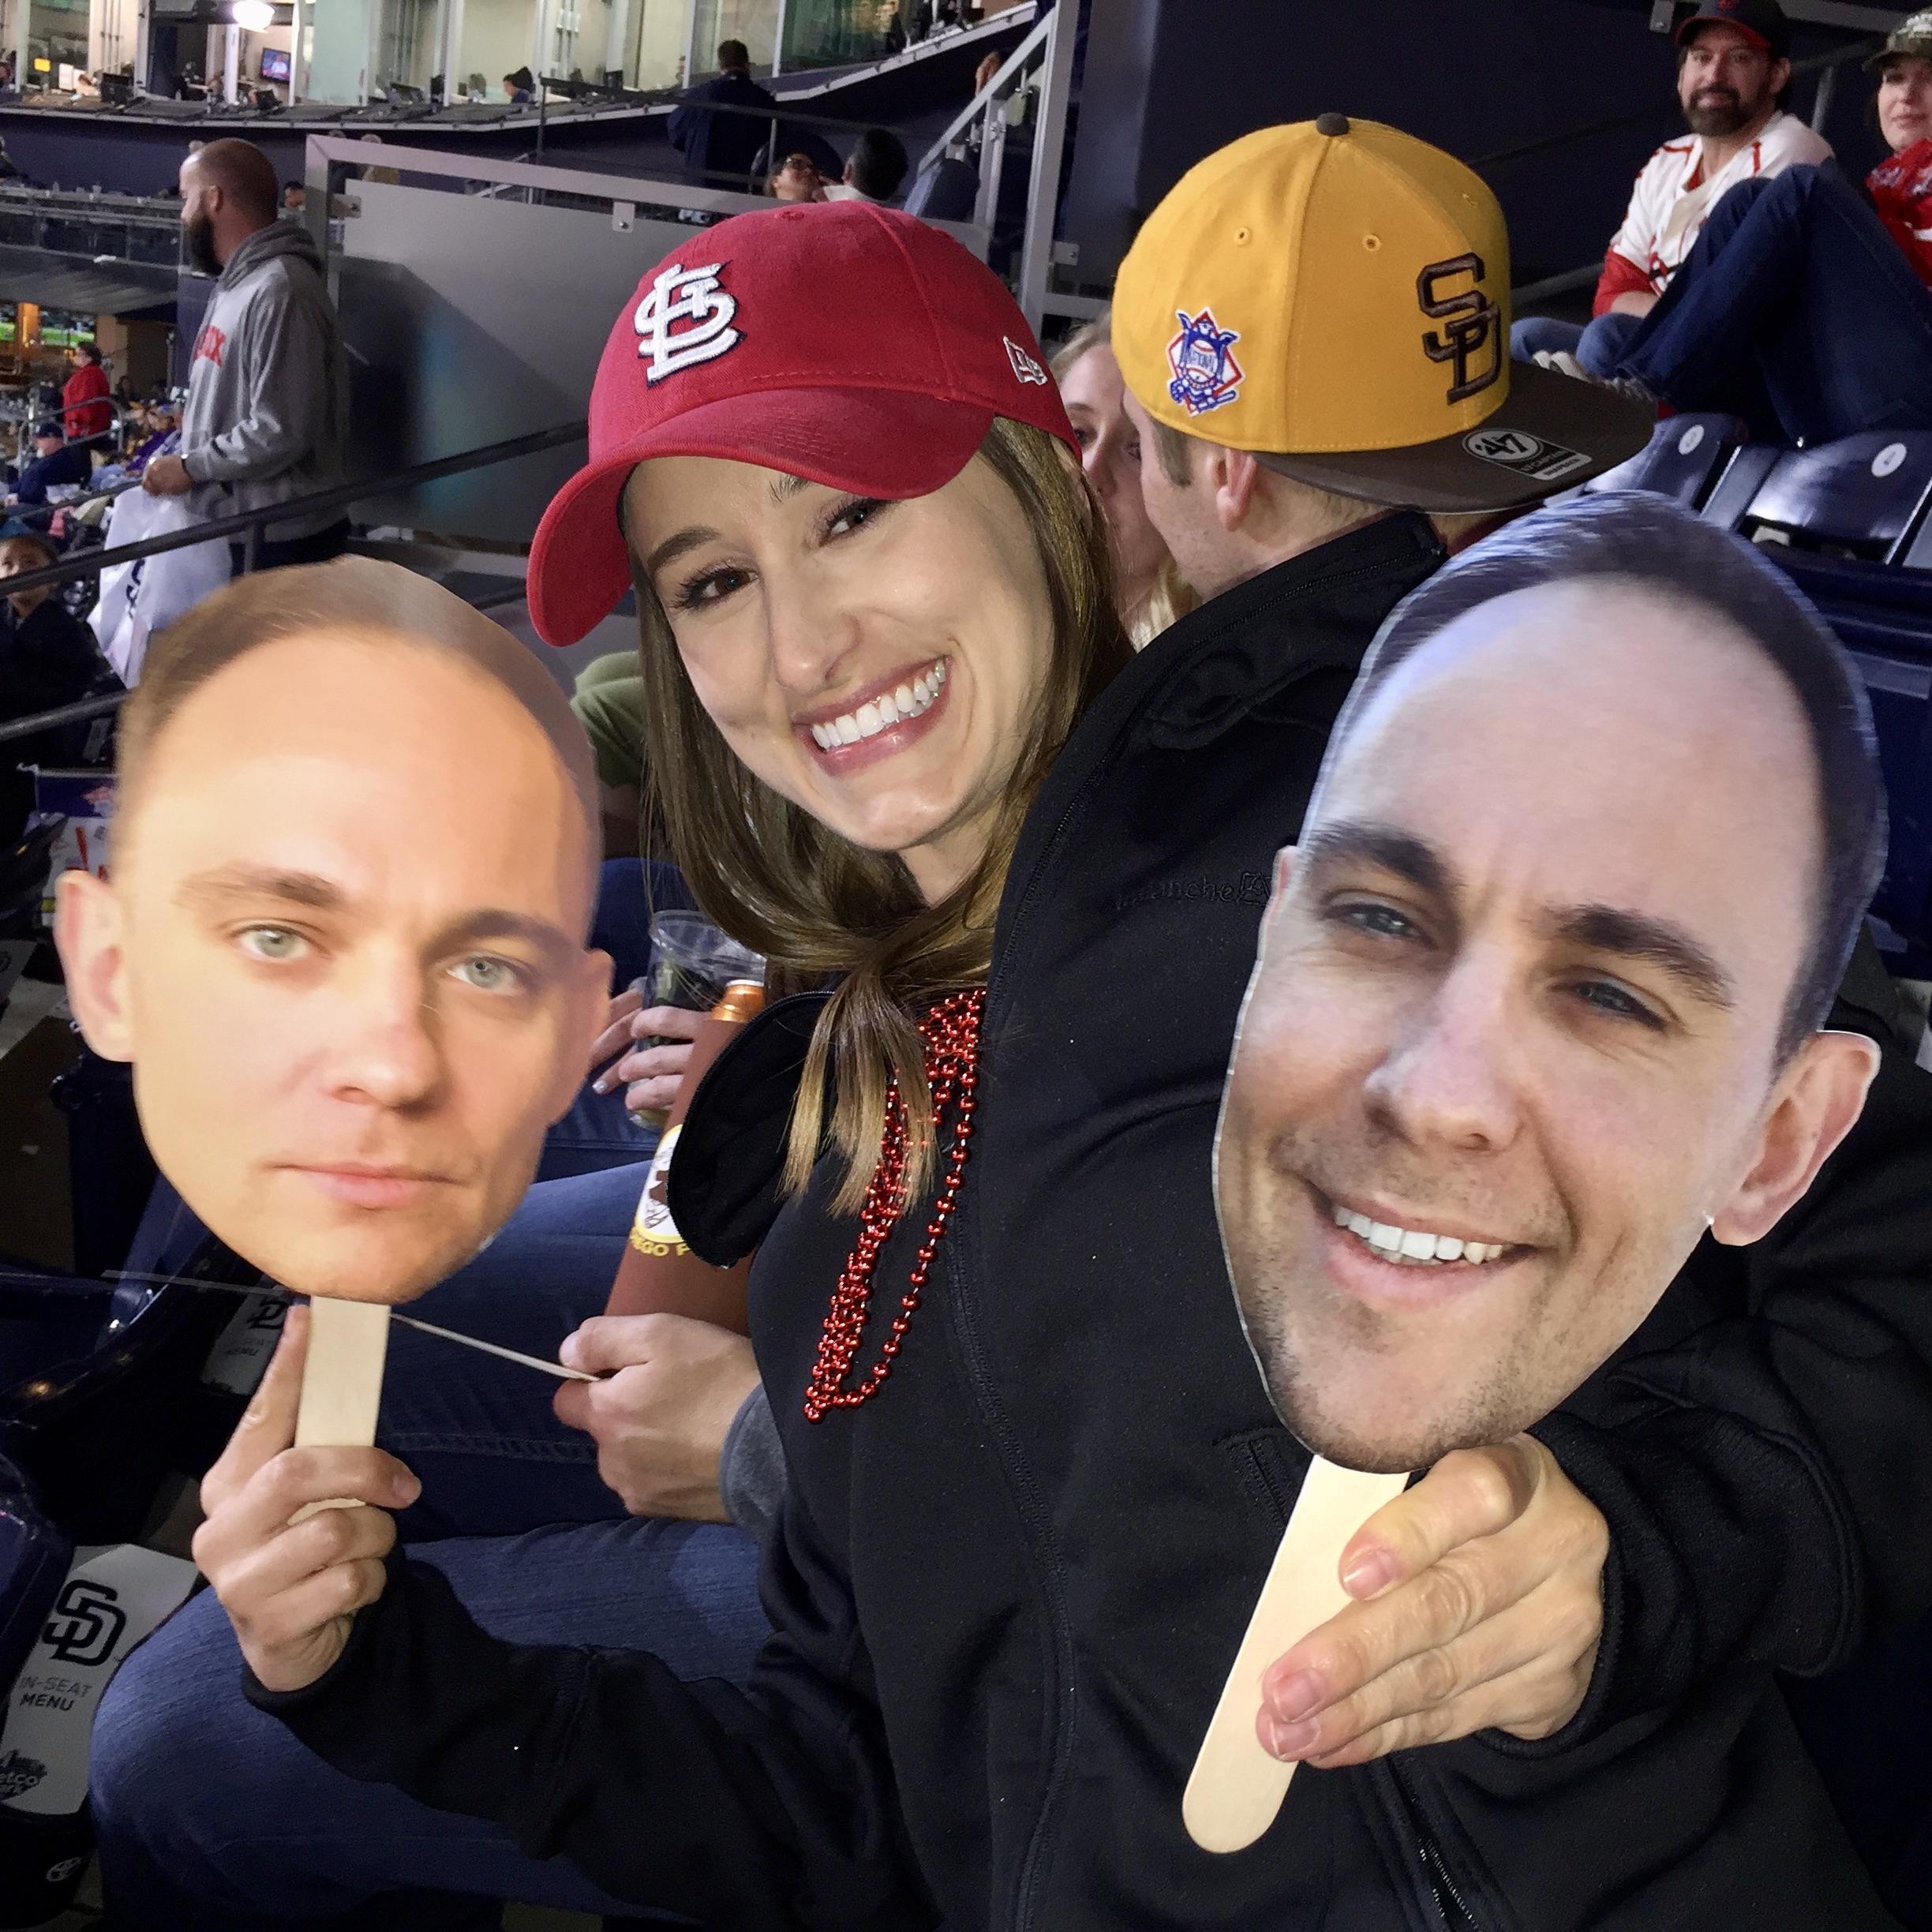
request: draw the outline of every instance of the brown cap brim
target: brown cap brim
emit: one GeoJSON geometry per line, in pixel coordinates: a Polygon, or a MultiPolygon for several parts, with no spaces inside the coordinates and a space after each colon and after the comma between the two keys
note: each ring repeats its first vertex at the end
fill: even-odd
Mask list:
{"type": "Polygon", "coordinates": [[[1280,474],[1332,492],[1391,506],[1447,513],[1506,510],[1522,507],[1586,482],[1631,459],[1646,447],[1656,428],[1655,411],[1616,391],[1522,361],[1512,363],[1507,400],[1481,428],[1425,444],[1388,451],[1346,453],[1256,453],[1258,461],[1280,474]]]}

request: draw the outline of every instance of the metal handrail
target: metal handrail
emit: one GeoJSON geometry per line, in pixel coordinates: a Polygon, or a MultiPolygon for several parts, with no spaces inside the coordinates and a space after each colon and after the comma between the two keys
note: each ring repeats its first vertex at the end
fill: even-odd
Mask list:
{"type": "Polygon", "coordinates": [[[1036,49],[1043,46],[1052,28],[1053,13],[1038,19],[987,83],[957,114],[941,135],[934,140],[912,172],[915,177],[943,159],[946,150],[973,121],[985,114],[1007,82],[1016,76],[1036,49]]]}
{"type": "Polygon", "coordinates": [[[0,724],[0,743],[20,739],[67,723],[83,721],[116,710],[128,696],[126,691],[118,691],[81,700],[47,712],[0,724]]]}
{"type": "Polygon", "coordinates": [[[0,581],[0,594],[8,595],[94,574],[108,567],[224,537],[242,536],[268,524],[315,511],[340,507],[399,487],[411,486],[564,446],[585,438],[585,426],[575,423],[492,444],[373,478],[364,479],[194,526],[188,530],[63,560],[60,564],[0,581]]]}

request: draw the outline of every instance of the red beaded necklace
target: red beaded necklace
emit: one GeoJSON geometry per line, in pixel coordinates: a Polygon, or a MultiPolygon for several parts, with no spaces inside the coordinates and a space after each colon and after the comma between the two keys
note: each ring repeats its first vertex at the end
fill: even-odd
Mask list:
{"type": "Polygon", "coordinates": [[[904,1102],[896,1080],[889,1084],[880,1156],[860,1211],[860,1234],[832,1294],[805,1400],[804,1415],[815,1424],[833,1408],[855,1408],[876,1394],[887,1380],[927,1282],[930,1268],[953,1208],[969,1151],[975,1099],[977,1051],[985,990],[976,989],[941,999],[920,1024],[925,1075],[932,1095],[934,1134],[938,1140],[948,1108],[957,1095],[957,1113],[949,1164],[908,1285],[871,1373],[855,1386],[845,1386],[868,1319],[873,1279],[879,1252],[907,1204],[904,1195],[908,1134],[904,1102]]]}

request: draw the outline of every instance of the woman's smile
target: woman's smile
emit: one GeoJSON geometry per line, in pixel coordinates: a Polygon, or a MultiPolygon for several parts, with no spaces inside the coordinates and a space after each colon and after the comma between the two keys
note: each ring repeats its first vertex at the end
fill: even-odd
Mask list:
{"type": "Polygon", "coordinates": [[[949,661],[942,656],[909,676],[896,675],[876,683],[828,717],[826,706],[799,724],[799,736],[811,745],[814,758],[828,773],[843,777],[871,767],[928,738],[942,721],[947,710],[949,661]]]}

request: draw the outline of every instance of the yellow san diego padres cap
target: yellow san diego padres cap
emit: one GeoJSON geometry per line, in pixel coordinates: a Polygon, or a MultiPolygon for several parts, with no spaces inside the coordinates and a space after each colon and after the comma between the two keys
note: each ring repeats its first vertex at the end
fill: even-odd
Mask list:
{"type": "Polygon", "coordinates": [[[1654,414],[1615,391],[1510,359],[1508,236],[1496,197],[1472,171],[1448,155],[1386,125],[1327,114],[1317,120],[1260,130],[1216,152],[1189,171],[1148,217],[1119,271],[1113,309],[1112,341],[1125,381],[1151,417],[1200,438],[1253,453],[1279,473],[1335,492],[1436,511],[1507,509],[1580,483],[1638,453],[1654,429],[1654,414]]]}

